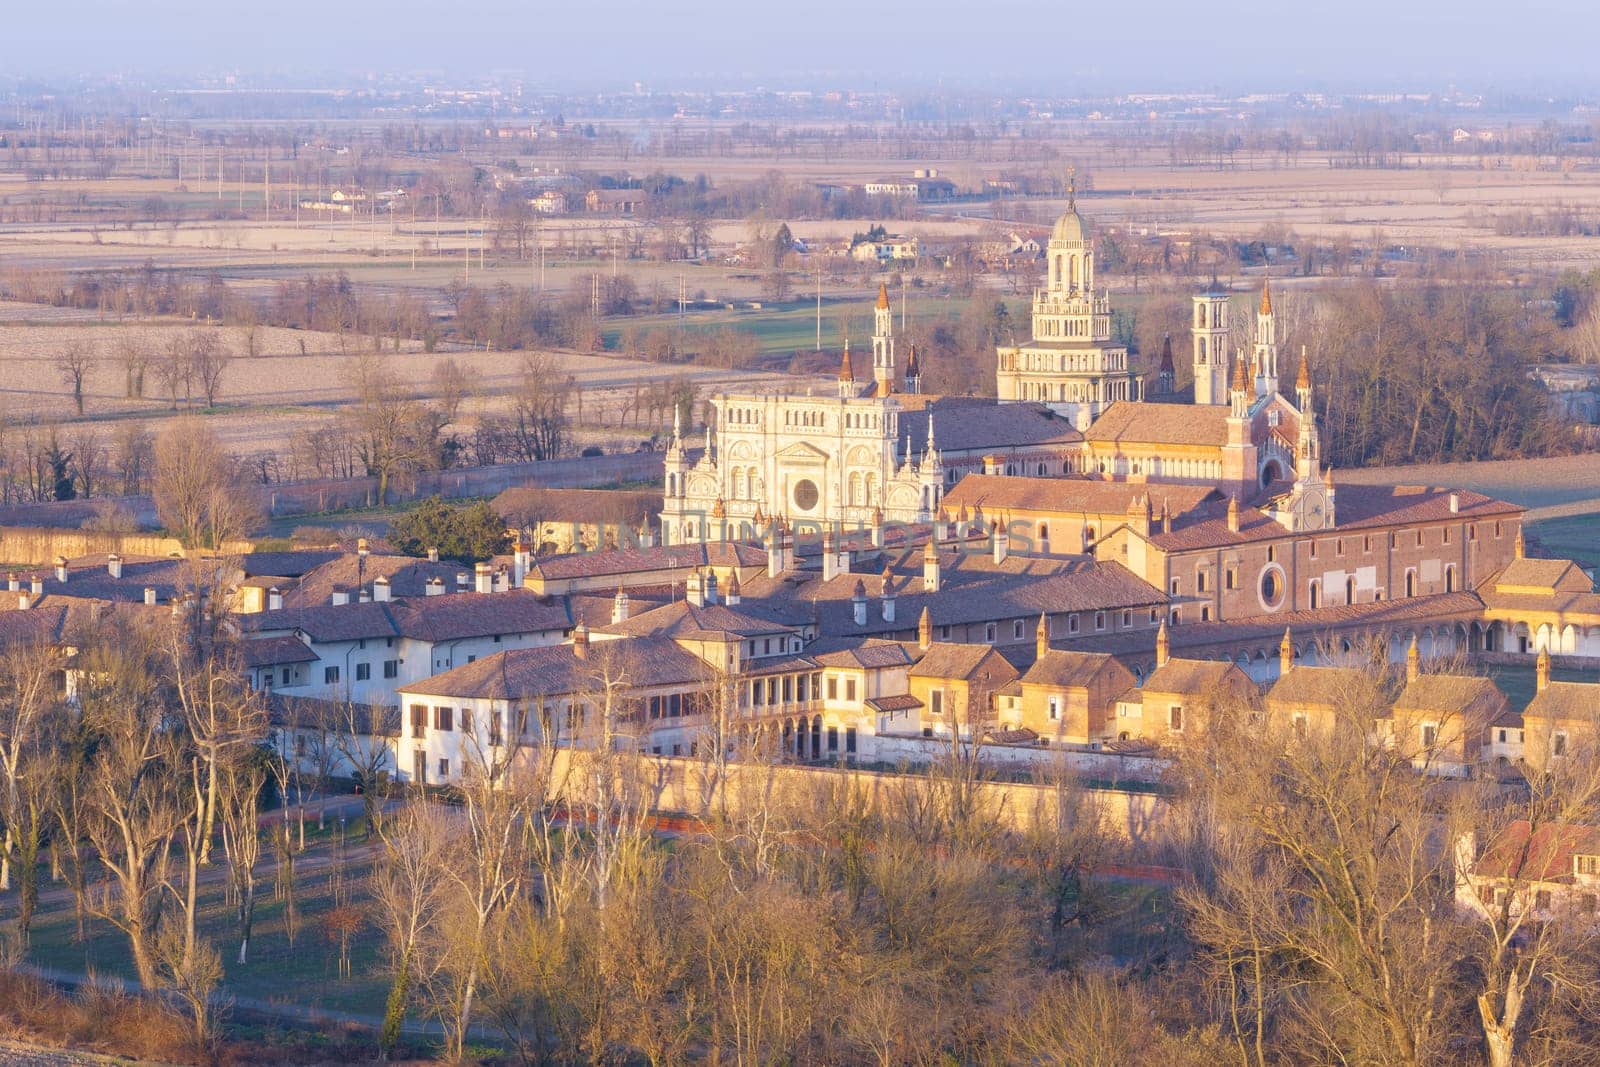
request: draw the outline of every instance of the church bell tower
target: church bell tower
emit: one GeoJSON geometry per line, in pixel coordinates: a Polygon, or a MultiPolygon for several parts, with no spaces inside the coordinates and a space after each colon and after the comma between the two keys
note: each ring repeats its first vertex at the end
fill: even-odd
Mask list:
{"type": "Polygon", "coordinates": [[[1229,299],[1225,292],[1208,291],[1194,296],[1192,334],[1193,342],[1194,402],[1198,405],[1229,405],[1228,311],[1229,299]]]}
{"type": "Polygon", "coordinates": [[[893,316],[885,284],[880,282],[880,289],[875,307],[875,326],[872,340],[873,350],[873,371],[876,395],[880,397],[889,395],[894,389],[895,365],[893,329],[893,316]]]}

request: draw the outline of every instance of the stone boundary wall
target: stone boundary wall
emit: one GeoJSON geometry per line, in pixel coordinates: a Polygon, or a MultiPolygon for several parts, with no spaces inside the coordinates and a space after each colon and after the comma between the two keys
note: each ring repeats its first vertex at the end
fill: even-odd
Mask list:
{"type": "MultiPolygon", "coordinates": [[[[803,805],[823,791],[848,787],[859,788],[891,811],[906,790],[928,787],[932,780],[920,775],[876,772],[861,769],[788,765],[728,764],[723,781],[710,782],[711,766],[702,760],[681,757],[645,756],[651,779],[652,808],[657,812],[697,816],[727,804],[730,811],[751,810],[783,799],[803,805]]],[[[1082,792],[1094,802],[1106,831],[1132,843],[1154,840],[1170,816],[1170,800],[1157,794],[1110,789],[1086,789],[1082,792]]],[[[1053,787],[1040,783],[987,781],[977,787],[999,822],[1017,831],[1031,827],[1054,808],[1053,787]]],[[[556,783],[575,783],[581,776],[574,773],[584,753],[564,748],[555,754],[554,776],[556,783]]]]}

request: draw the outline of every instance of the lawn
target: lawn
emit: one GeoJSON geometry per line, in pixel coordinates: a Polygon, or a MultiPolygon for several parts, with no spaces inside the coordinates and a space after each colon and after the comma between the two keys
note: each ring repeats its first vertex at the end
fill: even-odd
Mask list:
{"type": "Polygon", "coordinates": [[[1543,519],[1529,524],[1529,533],[1539,539],[1547,556],[1574,559],[1588,569],[1600,568],[1600,512],[1543,519]]]}
{"type": "MultiPolygon", "coordinates": [[[[223,991],[235,997],[376,1017],[381,1015],[388,986],[383,940],[379,930],[368,925],[352,941],[350,978],[338,977],[338,944],[327,935],[322,920],[332,906],[338,847],[335,825],[330,818],[328,832],[309,835],[307,850],[296,857],[297,934],[291,947],[286,934],[284,902],[274,899],[273,863],[269,857],[258,872],[257,903],[248,964],[237,963],[239,942],[234,910],[224,897],[223,856],[215,855],[216,880],[203,883],[201,930],[221,954],[225,970],[223,991]]],[[[102,920],[90,919],[88,939],[77,942],[71,893],[47,882],[47,872],[42,872],[41,901],[27,958],[33,963],[71,974],[95,973],[130,980],[136,978],[125,936],[102,920]]],[[[360,890],[371,864],[358,831],[349,832],[342,873],[356,905],[364,901],[360,890]]],[[[175,856],[173,875],[180,874],[175,856]]],[[[13,918],[8,905],[4,920],[13,918]]]]}

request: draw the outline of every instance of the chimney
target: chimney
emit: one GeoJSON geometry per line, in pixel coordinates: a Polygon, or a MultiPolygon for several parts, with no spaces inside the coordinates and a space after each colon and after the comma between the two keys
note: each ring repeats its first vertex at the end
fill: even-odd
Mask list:
{"type": "Polygon", "coordinates": [[[893,623],[896,619],[896,610],[897,594],[890,571],[886,567],[882,578],[881,601],[881,614],[884,621],[893,623]]]}
{"type": "Polygon", "coordinates": [[[348,590],[340,588],[335,588],[332,594],[331,603],[336,606],[348,605],[350,602],[350,598],[348,590]]]}
{"type": "Polygon", "coordinates": [[[718,601],[719,592],[718,587],[718,579],[715,571],[708,568],[704,576],[704,600],[707,605],[715,605],[718,601]]]}
{"type": "Polygon", "coordinates": [[[736,570],[731,573],[727,588],[722,601],[728,606],[736,606],[740,604],[742,599],[741,591],[736,570]]]}
{"type": "Polygon", "coordinates": [[[157,591],[152,587],[146,587],[143,592],[144,594],[144,603],[147,605],[155,605],[157,602],[157,591]]]}
{"type": "Polygon", "coordinates": [[[1156,664],[1157,668],[1164,666],[1170,657],[1170,641],[1166,621],[1163,619],[1158,630],[1156,644],[1156,664]]]}
{"type": "Polygon", "coordinates": [[[938,552],[935,543],[931,540],[926,543],[923,555],[923,587],[925,592],[937,593],[940,589],[941,581],[941,567],[938,552]]]}
{"type": "Polygon", "coordinates": [[[427,557],[430,562],[439,562],[439,551],[437,547],[430,547],[427,551],[427,557]]]}
{"type": "Polygon", "coordinates": [[[35,599],[43,595],[44,587],[44,582],[41,575],[35,573],[31,580],[31,593],[35,599]]]}
{"type": "Polygon", "coordinates": [[[923,651],[928,650],[933,642],[933,633],[930,609],[925,606],[920,614],[918,626],[918,647],[923,651]]]}
{"type": "Polygon", "coordinates": [[[822,576],[824,581],[829,581],[838,575],[838,555],[836,547],[836,535],[831,528],[824,531],[822,537],[822,576]]]}
{"type": "Polygon", "coordinates": [[[425,588],[425,596],[429,597],[443,595],[445,592],[444,583],[441,578],[435,576],[427,581],[425,588]]]}
{"type": "Polygon", "coordinates": [[[619,584],[613,603],[611,618],[613,624],[625,621],[629,618],[630,611],[629,598],[625,588],[619,584]]]}
{"type": "Polygon", "coordinates": [[[573,632],[573,650],[576,658],[583,660],[587,658],[589,645],[589,629],[586,623],[580,622],[573,632]]]}
{"type": "Polygon", "coordinates": [[[1009,550],[1009,537],[1001,519],[997,518],[991,530],[991,537],[993,562],[997,564],[1002,563],[1006,560],[1009,550]]]}
{"type": "Polygon", "coordinates": [[[20,580],[19,575],[15,572],[8,573],[8,590],[14,592],[20,590],[20,580]]]}
{"type": "Polygon", "coordinates": [[[1047,615],[1042,612],[1036,629],[1036,659],[1042,659],[1050,649],[1049,626],[1047,615]]]}
{"type": "Polygon", "coordinates": [[[1414,635],[1408,649],[1406,659],[1406,677],[1408,683],[1416,681],[1420,674],[1420,656],[1417,639],[1414,635]]]}
{"type": "Polygon", "coordinates": [[[61,556],[57,556],[54,563],[56,580],[60,583],[67,583],[69,579],[68,563],[65,557],[61,556]]]}
{"type": "Polygon", "coordinates": [[[388,602],[391,598],[391,582],[386,576],[379,576],[372,582],[372,599],[377,602],[388,602]]]}
{"type": "Polygon", "coordinates": [[[507,592],[510,588],[510,581],[511,573],[504,566],[495,570],[493,577],[493,592],[507,592]]]}
{"type": "Polygon", "coordinates": [[[179,618],[183,616],[188,606],[187,601],[187,594],[179,594],[174,596],[171,602],[171,613],[174,618],[179,618]]]}
{"type": "Polygon", "coordinates": [[[1540,651],[1536,660],[1536,693],[1545,691],[1550,684],[1551,658],[1547,647],[1543,647],[1540,651]]]}
{"type": "Polygon", "coordinates": [[[1227,523],[1229,531],[1236,533],[1240,531],[1240,517],[1239,506],[1237,497],[1230,494],[1227,511],[1227,523]]]}
{"type": "Polygon", "coordinates": [[[775,578],[783,572],[784,566],[782,535],[776,521],[766,530],[764,537],[764,546],[767,553],[767,574],[769,578],[775,578]]]}
{"type": "Polygon", "coordinates": [[[1166,534],[1171,532],[1172,517],[1168,501],[1164,497],[1163,502],[1161,516],[1161,533],[1166,534]]]}
{"type": "Polygon", "coordinates": [[[852,599],[853,617],[856,627],[865,626],[867,621],[867,600],[864,582],[859,577],[853,589],[852,599]]]}
{"type": "Polygon", "coordinates": [[[481,594],[493,593],[493,573],[489,563],[481,562],[474,567],[474,590],[481,594]]]}
{"type": "Polygon", "coordinates": [[[364,537],[358,539],[357,553],[359,557],[366,558],[369,554],[368,540],[364,537]]]}
{"type": "Polygon", "coordinates": [[[1286,627],[1279,649],[1280,655],[1280,677],[1287,675],[1294,667],[1294,651],[1290,629],[1286,627]]]}
{"type": "Polygon", "coordinates": [[[107,556],[107,568],[109,576],[114,579],[121,579],[122,575],[122,560],[120,555],[114,553],[107,556]]]}
{"type": "Polygon", "coordinates": [[[18,610],[26,611],[32,606],[34,599],[30,593],[26,592],[22,592],[18,594],[17,604],[18,610]]]}
{"type": "Polygon", "coordinates": [[[512,583],[519,588],[523,585],[529,567],[530,555],[525,545],[519,539],[514,544],[512,579],[512,583]]]}
{"type": "Polygon", "coordinates": [[[456,587],[458,592],[467,592],[471,587],[471,577],[465,572],[458,572],[456,576],[456,587]]]}
{"type": "MultiPolygon", "coordinates": [[[[283,595],[281,590],[277,587],[272,587],[268,590],[267,599],[267,610],[272,611],[277,611],[283,609],[283,595]]],[[[153,594],[153,590],[146,591],[153,594]]]]}
{"type": "Polygon", "coordinates": [[[1449,509],[1452,514],[1460,513],[1460,498],[1458,493],[1453,492],[1449,494],[1449,509]]]}
{"type": "Polygon", "coordinates": [[[685,579],[685,601],[693,607],[702,607],[706,604],[704,579],[699,570],[694,570],[685,579]]]}
{"type": "Polygon", "coordinates": [[[881,508],[875,506],[872,513],[871,522],[871,543],[873,547],[881,549],[884,545],[884,518],[881,508]]]}
{"type": "Polygon", "coordinates": [[[955,517],[955,530],[954,537],[959,542],[965,542],[969,528],[969,514],[966,504],[962,503],[955,517]]]}
{"type": "Polygon", "coordinates": [[[365,587],[359,587],[357,591],[357,599],[359,603],[369,603],[373,600],[371,591],[365,587]]]}

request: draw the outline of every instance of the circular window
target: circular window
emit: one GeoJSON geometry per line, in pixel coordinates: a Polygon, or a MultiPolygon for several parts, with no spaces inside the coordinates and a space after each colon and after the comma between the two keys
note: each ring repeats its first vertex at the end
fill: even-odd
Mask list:
{"type": "Polygon", "coordinates": [[[808,479],[804,479],[795,484],[793,491],[793,497],[796,507],[802,511],[811,511],[819,501],[819,493],[815,483],[808,479]]]}
{"type": "Polygon", "coordinates": [[[1261,574],[1259,589],[1259,598],[1262,605],[1265,609],[1274,610],[1281,604],[1284,590],[1284,581],[1281,569],[1276,565],[1271,565],[1264,569],[1261,574]]]}

